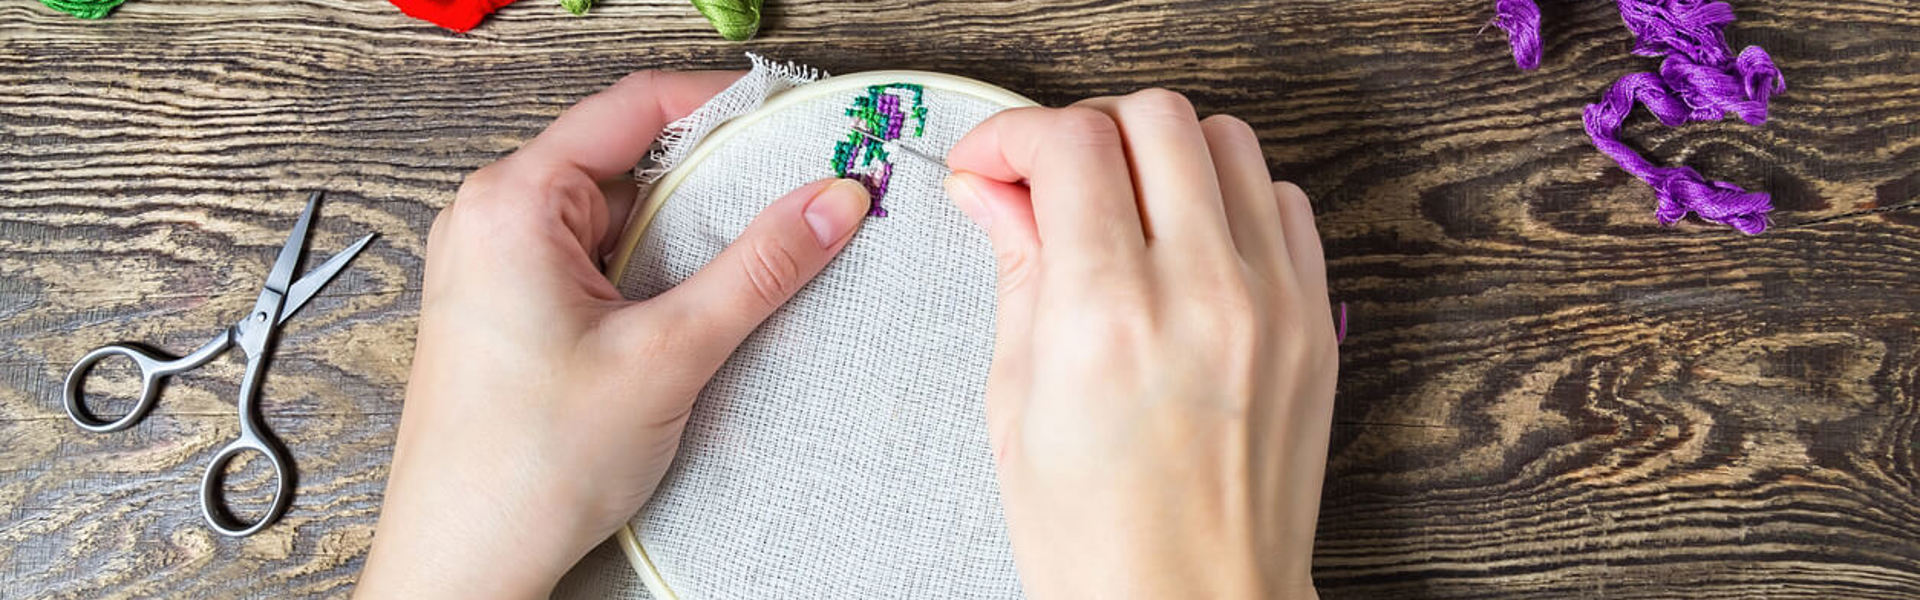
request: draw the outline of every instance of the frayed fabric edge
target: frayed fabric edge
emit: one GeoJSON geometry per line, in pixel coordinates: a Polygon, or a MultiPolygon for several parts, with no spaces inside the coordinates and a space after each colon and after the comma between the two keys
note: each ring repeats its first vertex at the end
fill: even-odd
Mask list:
{"type": "Polygon", "coordinates": [[[756,110],[770,97],[782,91],[813,82],[828,76],[824,71],[798,63],[777,61],[750,52],[745,54],[753,66],[748,73],[688,115],[667,125],[655,142],[656,148],[636,176],[640,183],[651,184],[679,165],[703,139],[721,124],[756,110]]]}

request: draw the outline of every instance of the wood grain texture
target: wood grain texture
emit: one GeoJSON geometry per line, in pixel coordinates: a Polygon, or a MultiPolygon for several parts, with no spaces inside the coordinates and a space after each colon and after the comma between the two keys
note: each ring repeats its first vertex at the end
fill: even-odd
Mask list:
{"type": "Polygon", "coordinates": [[[372,532],[412,344],[425,230],[466,173],[514,149],[569,104],[640,67],[739,67],[743,48],[843,72],[880,68],[926,68],[986,79],[1052,104],[1159,84],[1189,93],[1203,112],[1233,112],[1256,126],[1276,170],[1315,197],[1337,297],[1353,305],[1315,567],[1325,598],[1920,598],[1920,129],[1920,6],[1906,0],[1737,0],[1732,42],[1765,46],[1791,84],[1763,129],[1732,122],[1667,129],[1638,113],[1624,136],[1655,160],[1776,194],[1775,230],[1750,238],[1707,224],[1654,225],[1651,193],[1588,146],[1579,110],[1615,78],[1656,64],[1630,54],[1611,2],[1546,2],[1542,69],[1516,71],[1483,0],[1323,1],[1224,0],[923,2],[906,0],[774,0],[762,39],[743,46],[720,41],[681,0],[611,0],[579,19],[542,0],[513,4],[469,35],[453,36],[374,1],[132,0],[106,21],[84,23],[25,0],[0,5],[0,400],[0,598],[344,596],[372,532]],[[328,253],[368,230],[382,238],[289,326],[266,389],[265,413],[300,465],[299,496],[282,523],[244,541],[219,538],[201,524],[194,496],[202,463],[232,436],[238,362],[229,358],[178,380],[146,423],[117,435],[86,434],[65,419],[55,396],[66,367],[90,346],[125,338],[187,351],[244,309],[308,189],[330,189],[314,250],[328,253]]]}

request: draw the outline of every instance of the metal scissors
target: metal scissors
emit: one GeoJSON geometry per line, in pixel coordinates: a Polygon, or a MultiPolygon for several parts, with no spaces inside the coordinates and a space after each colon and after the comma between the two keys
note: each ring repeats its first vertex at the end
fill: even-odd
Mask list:
{"type": "Polygon", "coordinates": [[[239,437],[216,453],[203,475],[201,490],[202,513],[210,526],[221,534],[238,537],[253,534],[280,518],[291,502],[293,467],[283,446],[266,427],[259,414],[257,400],[277,330],[368,245],[374,235],[368,234],[295,281],[293,276],[306,243],[313,214],[324,192],[314,192],[269,272],[256,304],[246,317],[228,327],[210,341],[183,357],[173,358],[143,345],[128,343],[109,344],[91,351],[78,361],[65,379],[64,406],[72,420],[87,431],[114,432],[134,425],[153,408],[164,378],[202,366],[237,344],[247,359],[246,371],[238,390],[239,437]],[[271,506],[256,522],[246,523],[235,516],[224,499],[224,468],[241,453],[250,451],[265,455],[273,468],[276,487],[271,506]],[[141,389],[136,405],[124,416],[111,420],[99,419],[86,405],[82,382],[99,361],[115,355],[130,358],[140,371],[141,389]]]}

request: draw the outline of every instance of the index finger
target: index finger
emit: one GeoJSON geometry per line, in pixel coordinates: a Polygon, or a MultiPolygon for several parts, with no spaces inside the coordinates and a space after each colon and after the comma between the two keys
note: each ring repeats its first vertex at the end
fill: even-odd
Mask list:
{"type": "Polygon", "coordinates": [[[953,147],[948,156],[949,167],[1005,182],[1025,182],[1031,190],[1034,218],[1044,255],[1063,250],[1077,263],[1107,263],[1139,256],[1146,242],[1131,173],[1118,125],[1106,114],[1084,107],[1059,108],[1019,108],[1000,112],[979,125],[953,147]]]}
{"type": "Polygon", "coordinates": [[[520,158],[572,166],[588,174],[596,181],[609,180],[630,171],[642,160],[664,126],[690,113],[738,79],[742,73],[738,71],[697,71],[679,72],[650,70],[633,73],[610,87],[583,100],[565,112],[532,141],[515,153],[520,158]]]}

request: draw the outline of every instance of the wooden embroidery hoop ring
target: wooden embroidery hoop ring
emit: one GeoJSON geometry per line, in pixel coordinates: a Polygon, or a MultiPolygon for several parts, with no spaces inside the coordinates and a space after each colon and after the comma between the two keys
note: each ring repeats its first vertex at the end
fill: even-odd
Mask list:
{"type": "MultiPolygon", "coordinates": [[[[638,242],[662,205],[699,164],[736,134],[753,124],[798,104],[830,95],[856,93],[871,85],[898,83],[917,84],[944,92],[964,94],[1008,108],[1039,106],[1036,102],[1008,90],[970,78],[926,71],[889,70],[864,72],[828,78],[780,92],[768,98],[759,109],[721,124],[701,140],[680,164],[657,181],[630,217],[627,228],[604,274],[618,287],[638,242]]],[[[678,596],[666,582],[630,523],[624,523],[616,533],[619,546],[655,600],[679,600],[678,596]]]]}

